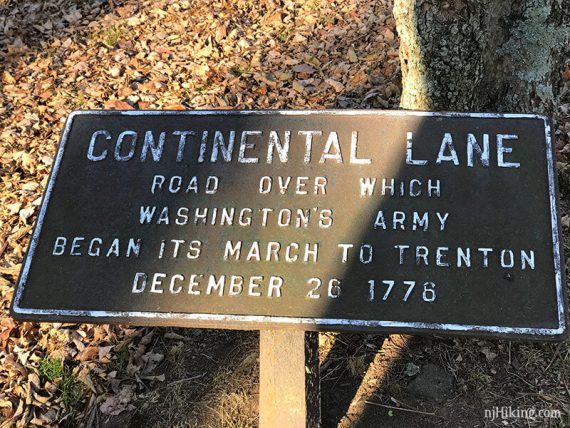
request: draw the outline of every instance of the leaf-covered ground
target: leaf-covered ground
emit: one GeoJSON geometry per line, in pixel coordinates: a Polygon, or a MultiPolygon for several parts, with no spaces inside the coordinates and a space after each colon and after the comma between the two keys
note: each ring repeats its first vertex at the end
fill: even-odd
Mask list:
{"type": "MultiPolygon", "coordinates": [[[[110,326],[16,323],[8,317],[9,304],[40,203],[64,119],[73,109],[186,109],[225,108],[248,109],[275,108],[397,108],[400,94],[398,43],[389,0],[264,0],[256,3],[242,0],[196,1],[108,0],[0,0],[0,163],[1,173],[0,203],[0,426],[254,426],[257,422],[258,361],[257,333],[110,326]]],[[[321,334],[324,426],[502,426],[501,421],[484,419],[483,409],[499,406],[561,410],[564,420],[508,420],[519,426],[570,425],[570,344],[529,344],[486,340],[338,334],[321,334]],[[449,374],[453,384],[442,401],[424,398],[408,386],[422,370],[435,365],[449,374]]],[[[570,190],[568,168],[570,124],[570,69],[564,68],[557,143],[565,208],[568,203],[564,185],[570,190]]],[[[570,217],[565,209],[562,220],[565,234],[570,226],[570,217]]]]}

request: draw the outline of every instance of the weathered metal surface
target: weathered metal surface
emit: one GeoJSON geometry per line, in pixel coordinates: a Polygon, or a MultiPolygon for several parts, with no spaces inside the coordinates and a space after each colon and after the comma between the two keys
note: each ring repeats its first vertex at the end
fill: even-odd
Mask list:
{"type": "Polygon", "coordinates": [[[75,112],[68,120],[14,300],[12,311],[17,319],[105,322],[238,328],[294,327],[298,329],[396,331],[483,334],[514,337],[561,338],[566,332],[564,292],[554,162],[548,121],[540,116],[369,111],[123,112],[75,112]]]}
{"type": "Polygon", "coordinates": [[[300,427],[317,428],[321,426],[320,388],[319,360],[318,349],[318,332],[263,330],[260,333],[260,383],[259,424],[260,428],[269,427],[300,427]]]}

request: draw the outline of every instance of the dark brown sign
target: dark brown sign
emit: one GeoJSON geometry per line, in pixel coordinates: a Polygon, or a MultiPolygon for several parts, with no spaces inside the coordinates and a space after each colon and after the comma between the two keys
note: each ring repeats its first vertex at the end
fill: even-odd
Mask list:
{"type": "Polygon", "coordinates": [[[420,331],[560,339],[567,331],[554,161],[548,121],[541,116],[380,111],[87,111],[73,113],[67,122],[13,302],[12,313],[16,319],[245,328],[293,327],[308,330],[420,331]]]}

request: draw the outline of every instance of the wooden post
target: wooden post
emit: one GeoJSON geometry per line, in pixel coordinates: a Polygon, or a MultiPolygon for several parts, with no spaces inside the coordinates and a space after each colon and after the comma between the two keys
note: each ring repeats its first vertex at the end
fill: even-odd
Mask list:
{"type": "Polygon", "coordinates": [[[320,409],[320,382],[318,348],[318,333],[312,332],[277,330],[261,330],[260,335],[260,386],[259,409],[259,428],[281,427],[302,428],[313,428],[320,427],[321,414],[320,409]]]}

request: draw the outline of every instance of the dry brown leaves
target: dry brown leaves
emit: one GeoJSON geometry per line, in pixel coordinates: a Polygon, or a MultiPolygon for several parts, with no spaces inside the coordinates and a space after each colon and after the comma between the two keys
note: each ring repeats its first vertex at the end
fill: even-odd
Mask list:
{"type": "Polygon", "coordinates": [[[137,390],[146,389],[155,382],[164,380],[164,375],[157,376],[152,373],[165,356],[152,351],[154,330],[148,330],[110,326],[43,324],[21,323],[15,324],[7,317],[2,323],[2,339],[9,332],[1,354],[2,366],[0,373],[0,406],[6,426],[50,425],[72,416],[78,416],[78,410],[84,410],[84,418],[98,410],[105,415],[114,415],[132,408],[131,402],[137,390]],[[70,408],[61,394],[61,386],[38,376],[38,367],[47,356],[64,361],[76,382],[82,403],[77,403],[76,408],[70,408]]]}

